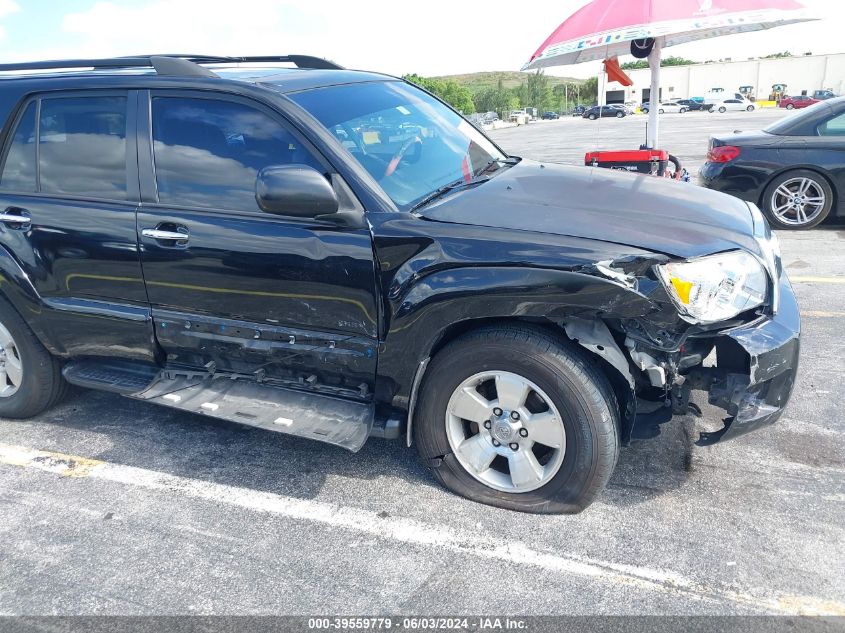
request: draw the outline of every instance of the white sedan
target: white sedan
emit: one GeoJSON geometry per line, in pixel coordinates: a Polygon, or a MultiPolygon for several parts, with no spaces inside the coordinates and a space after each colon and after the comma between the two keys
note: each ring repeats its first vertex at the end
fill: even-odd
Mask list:
{"type": "MultiPolygon", "coordinates": [[[[659,114],[670,113],[684,113],[688,111],[687,107],[675,102],[664,102],[659,104],[658,109],[659,114]]],[[[646,114],[649,110],[649,106],[645,103],[641,109],[646,114]]]]}
{"type": "Polygon", "coordinates": [[[755,110],[756,106],[752,103],[750,101],[737,99],[727,99],[710,106],[710,112],[715,112],[724,113],[730,111],[746,111],[751,112],[755,110]]]}

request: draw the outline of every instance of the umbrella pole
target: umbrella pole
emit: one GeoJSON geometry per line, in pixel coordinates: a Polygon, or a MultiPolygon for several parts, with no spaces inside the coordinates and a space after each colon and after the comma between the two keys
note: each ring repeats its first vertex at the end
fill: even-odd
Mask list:
{"type": "Polygon", "coordinates": [[[651,71],[651,81],[648,132],[648,144],[650,149],[658,149],[659,135],[659,115],[660,93],[660,73],[661,51],[661,42],[659,38],[655,38],[655,43],[652,51],[649,56],[649,64],[651,71]]]}

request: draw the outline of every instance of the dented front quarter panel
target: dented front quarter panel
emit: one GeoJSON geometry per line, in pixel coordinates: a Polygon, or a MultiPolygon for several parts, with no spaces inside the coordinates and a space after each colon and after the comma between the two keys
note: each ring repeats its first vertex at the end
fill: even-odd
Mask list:
{"type": "Polygon", "coordinates": [[[408,214],[370,214],[385,308],[381,327],[381,345],[378,370],[381,389],[388,393],[396,406],[407,406],[413,377],[421,361],[428,357],[442,336],[454,326],[468,321],[521,319],[560,325],[572,318],[633,319],[647,317],[661,322],[679,319],[672,309],[654,300],[653,294],[660,294],[659,282],[639,279],[633,285],[618,277],[642,272],[667,257],[636,248],[580,238],[433,221],[408,214]],[[597,264],[616,270],[612,275],[604,272],[597,264]]]}

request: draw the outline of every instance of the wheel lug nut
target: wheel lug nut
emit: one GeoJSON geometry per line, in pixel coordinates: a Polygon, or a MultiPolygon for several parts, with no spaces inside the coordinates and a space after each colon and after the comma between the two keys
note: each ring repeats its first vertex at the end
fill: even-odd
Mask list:
{"type": "Polygon", "coordinates": [[[519,435],[524,438],[528,437],[528,433],[527,429],[523,428],[522,427],[519,431],[519,435]]]}
{"type": "Polygon", "coordinates": [[[511,414],[511,418],[516,421],[520,419],[520,415],[519,412],[515,411],[514,410],[511,414]]]}
{"type": "Polygon", "coordinates": [[[492,441],[493,446],[496,447],[500,447],[501,445],[501,444],[498,440],[494,439],[492,441]]]}
{"type": "Polygon", "coordinates": [[[503,413],[502,409],[497,407],[493,410],[495,416],[501,416],[503,413]]]}
{"type": "Polygon", "coordinates": [[[488,430],[490,430],[492,427],[492,423],[490,420],[486,420],[483,424],[484,428],[488,430]]]}
{"type": "Polygon", "coordinates": [[[519,447],[520,446],[516,443],[512,443],[508,446],[514,451],[518,451],[519,447]]]}

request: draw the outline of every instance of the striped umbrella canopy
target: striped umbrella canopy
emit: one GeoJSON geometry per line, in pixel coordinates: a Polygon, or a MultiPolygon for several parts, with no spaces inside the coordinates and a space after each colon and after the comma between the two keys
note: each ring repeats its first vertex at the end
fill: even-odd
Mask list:
{"type": "Polygon", "coordinates": [[[657,102],[659,95],[659,66],[661,50],[667,47],[715,37],[761,30],[815,19],[798,0],[594,0],[565,20],[543,43],[530,58],[523,70],[588,62],[631,53],[637,50],[648,56],[653,75],[650,113],[650,145],[655,148],[657,141],[657,102]]]}

